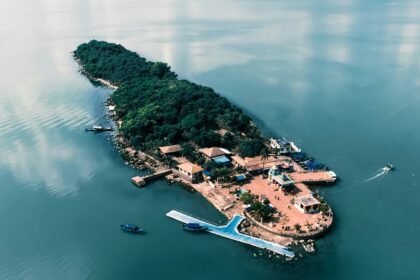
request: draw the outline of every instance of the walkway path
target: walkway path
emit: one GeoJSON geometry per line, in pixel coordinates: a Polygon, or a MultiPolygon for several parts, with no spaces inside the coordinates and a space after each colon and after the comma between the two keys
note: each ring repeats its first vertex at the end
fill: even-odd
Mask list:
{"type": "Polygon", "coordinates": [[[276,253],[292,258],[294,257],[294,253],[284,246],[271,242],[240,233],[237,229],[238,226],[242,221],[245,217],[239,215],[235,215],[227,224],[222,226],[218,226],[209,222],[206,222],[201,219],[193,217],[175,210],[172,210],[166,214],[167,216],[184,223],[198,223],[207,227],[207,231],[214,234],[240,242],[256,247],[269,250],[276,253]]]}

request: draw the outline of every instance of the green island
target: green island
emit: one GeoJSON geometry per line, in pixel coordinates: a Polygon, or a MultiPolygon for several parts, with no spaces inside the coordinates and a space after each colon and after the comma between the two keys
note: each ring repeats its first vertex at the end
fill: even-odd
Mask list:
{"type": "Polygon", "coordinates": [[[94,77],[105,80],[118,87],[111,97],[113,102],[116,106],[116,113],[118,117],[125,120],[120,130],[133,146],[145,151],[152,151],[161,146],[182,143],[193,143],[203,147],[217,146],[221,145],[239,152],[243,156],[257,156],[264,148],[263,139],[259,130],[239,108],[233,105],[225,98],[216,93],[211,88],[195,84],[186,80],[180,80],[165,62],[150,62],[120,45],[106,42],[93,40],[88,43],[82,44],[74,51],[74,56],[83,66],[83,71],[94,77]],[[222,136],[216,132],[222,129],[230,131],[222,136]]]}
{"type": "MultiPolygon", "coordinates": [[[[131,181],[138,186],[143,186],[150,180],[165,176],[171,183],[176,181],[198,191],[226,217],[238,223],[239,233],[232,232],[226,237],[240,241],[254,238],[251,244],[288,256],[294,255],[282,246],[301,245],[296,241],[300,239],[310,240],[323,234],[332,226],[333,212],[323,198],[309,187],[334,183],[338,177],[333,171],[307,157],[295,144],[283,138],[265,138],[249,116],[210,88],[179,79],[167,64],[162,62],[151,62],[118,44],[94,40],[77,46],[73,56],[81,66],[81,70],[90,80],[115,89],[109,99],[110,113],[120,129],[116,139],[128,164],[138,168],[144,164],[153,170],[150,175],[133,177],[131,181]]],[[[182,221],[191,219],[182,214],[171,212],[172,218],[182,221]]],[[[314,252],[313,240],[302,244],[308,253],[314,252]]]]}

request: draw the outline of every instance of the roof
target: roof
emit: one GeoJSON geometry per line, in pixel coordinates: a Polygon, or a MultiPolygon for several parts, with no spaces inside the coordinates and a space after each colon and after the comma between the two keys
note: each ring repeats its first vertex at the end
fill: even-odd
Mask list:
{"type": "Polygon", "coordinates": [[[281,138],[274,138],[276,139],[272,138],[269,140],[274,141],[279,145],[282,146],[286,146],[290,145],[290,142],[283,137],[279,137],[281,138]]]}
{"type": "Polygon", "coordinates": [[[280,185],[284,186],[291,185],[295,183],[288,175],[284,174],[280,174],[272,177],[273,179],[274,180],[280,184],[280,185]]]}
{"type": "Polygon", "coordinates": [[[295,203],[302,204],[300,205],[307,206],[317,205],[321,203],[315,198],[311,195],[305,195],[300,197],[299,197],[295,199],[295,203]]]}
{"type": "Polygon", "coordinates": [[[224,155],[216,157],[215,156],[212,160],[216,162],[218,164],[226,164],[230,162],[230,159],[224,155]]]}
{"type": "Polygon", "coordinates": [[[227,130],[222,128],[222,129],[215,131],[217,133],[222,136],[223,136],[227,133],[231,133],[227,130]]]}
{"type": "Polygon", "coordinates": [[[230,153],[228,150],[216,147],[212,147],[210,148],[204,148],[199,150],[202,154],[206,155],[206,156],[211,158],[228,154],[230,153]]]}
{"type": "Polygon", "coordinates": [[[165,146],[159,147],[160,151],[164,154],[166,154],[178,152],[182,150],[181,146],[179,145],[168,145],[170,146],[165,146]]]}
{"type": "Polygon", "coordinates": [[[241,166],[245,168],[249,171],[253,171],[262,169],[264,165],[264,168],[268,169],[283,162],[283,160],[271,156],[266,159],[263,161],[261,156],[251,157],[247,157],[243,158],[237,155],[233,156],[232,155],[232,159],[241,166]]]}
{"type": "Polygon", "coordinates": [[[190,162],[186,162],[177,166],[178,168],[188,172],[192,174],[194,174],[203,171],[203,168],[201,166],[194,164],[190,162]]]}

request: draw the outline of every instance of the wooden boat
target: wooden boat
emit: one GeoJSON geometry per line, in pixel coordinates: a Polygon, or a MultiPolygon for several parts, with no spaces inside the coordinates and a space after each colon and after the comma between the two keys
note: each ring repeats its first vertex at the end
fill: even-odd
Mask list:
{"type": "Polygon", "coordinates": [[[144,231],[143,229],[138,227],[137,225],[131,224],[121,224],[120,227],[123,231],[134,233],[140,233],[144,231]]]}
{"type": "Polygon", "coordinates": [[[98,126],[95,125],[90,128],[86,128],[86,131],[100,132],[109,131],[113,131],[113,128],[112,127],[108,127],[98,126]]]}
{"type": "Polygon", "coordinates": [[[195,231],[203,231],[207,230],[207,227],[199,224],[200,223],[185,223],[187,224],[183,224],[183,228],[186,230],[195,231]]]}

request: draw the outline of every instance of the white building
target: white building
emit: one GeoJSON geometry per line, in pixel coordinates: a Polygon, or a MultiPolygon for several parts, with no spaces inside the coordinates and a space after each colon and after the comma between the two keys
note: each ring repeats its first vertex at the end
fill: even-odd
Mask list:
{"type": "Polygon", "coordinates": [[[292,142],[290,142],[283,137],[279,137],[281,138],[270,138],[270,146],[274,149],[278,149],[280,154],[287,154],[293,152],[300,152],[301,150],[292,142]]]}

